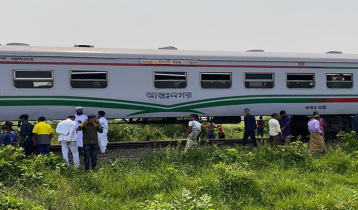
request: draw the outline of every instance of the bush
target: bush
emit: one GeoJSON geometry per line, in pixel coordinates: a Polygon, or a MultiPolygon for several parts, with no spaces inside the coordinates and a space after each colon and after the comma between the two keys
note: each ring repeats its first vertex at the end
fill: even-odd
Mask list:
{"type": "Polygon", "coordinates": [[[341,134],[342,147],[344,150],[349,152],[356,151],[358,150],[358,144],[357,133],[353,131],[350,133],[345,133],[341,134]]]}
{"type": "Polygon", "coordinates": [[[177,210],[214,210],[210,207],[213,205],[209,202],[211,201],[211,197],[206,194],[198,198],[198,199],[191,196],[191,192],[187,189],[183,188],[180,193],[175,200],[169,202],[165,202],[163,198],[164,198],[164,194],[160,194],[155,196],[155,200],[147,200],[146,202],[138,204],[137,206],[141,209],[150,210],[166,210],[170,209],[177,210]]]}
{"type": "Polygon", "coordinates": [[[20,180],[24,185],[38,184],[38,182],[43,182],[43,176],[51,171],[58,170],[62,170],[67,167],[65,162],[62,157],[52,154],[50,156],[44,155],[39,155],[37,156],[33,155],[25,159],[22,153],[23,149],[15,149],[10,145],[0,151],[0,182],[4,182],[10,184],[12,182],[20,180]]]}
{"type": "Polygon", "coordinates": [[[259,149],[255,151],[255,166],[259,168],[264,167],[271,167],[279,164],[286,168],[299,166],[304,167],[309,166],[312,160],[312,155],[308,151],[306,145],[299,141],[290,143],[289,145],[282,146],[272,147],[267,144],[263,146],[259,149]]]}

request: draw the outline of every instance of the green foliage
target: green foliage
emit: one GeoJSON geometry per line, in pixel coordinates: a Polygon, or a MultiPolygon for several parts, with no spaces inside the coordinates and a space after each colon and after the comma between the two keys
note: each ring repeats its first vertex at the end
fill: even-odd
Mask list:
{"type": "Polygon", "coordinates": [[[347,151],[349,152],[356,151],[358,150],[358,142],[357,133],[353,131],[350,133],[340,133],[342,144],[342,148],[347,151]]]}
{"type": "Polygon", "coordinates": [[[56,170],[65,170],[66,164],[63,159],[59,156],[52,154],[49,156],[41,155],[35,156],[33,155],[25,160],[23,153],[23,149],[15,149],[10,145],[0,151],[0,182],[4,182],[9,184],[14,181],[21,181],[22,184],[27,185],[36,184],[43,181],[44,175],[49,173],[49,171],[56,170]]]}
{"type": "Polygon", "coordinates": [[[191,196],[191,192],[190,191],[183,188],[180,195],[176,197],[175,201],[169,202],[165,202],[163,199],[164,194],[160,194],[155,196],[155,200],[148,200],[145,202],[137,205],[140,209],[151,210],[204,210],[214,210],[210,207],[213,205],[209,202],[211,201],[211,197],[206,194],[202,196],[197,199],[191,196]]]}
{"type": "Polygon", "coordinates": [[[109,141],[115,142],[122,141],[144,141],[157,140],[178,139],[184,139],[186,132],[186,127],[180,124],[176,125],[150,125],[136,124],[132,125],[126,124],[117,124],[113,125],[110,125],[108,136],[109,141]]]}
{"type": "Polygon", "coordinates": [[[300,141],[296,141],[289,144],[289,145],[273,147],[273,148],[268,145],[263,146],[258,150],[256,151],[255,155],[255,165],[258,167],[271,167],[277,165],[281,165],[285,168],[296,166],[303,166],[301,167],[307,166],[311,163],[312,159],[311,154],[307,150],[307,146],[300,141]]]}
{"type": "MultiPolygon", "coordinates": [[[[187,130],[188,128],[187,124],[178,124],[160,125],[128,124],[110,124],[109,127],[108,137],[109,141],[113,142],[124,141],[139,141],[162,140],[173,140],[186,139],[187,130]]],[[[241,123],[237,125],[224,124],[223,126],[225,130],[226,138],[233,139],[242,138],[244,133],[244,125],[245,124],[241,123]]],[[[203,128],[202,131],[201,136],[202,140],[207,138],[207,130],[203,128]]],[[[218,138],[218,130],[215,131],[216,138],[218,138]]],[[[267,138],[267,128],[265,128],[265,135],[267,138]]],[[[202,126],[204,126],[209,123],[202,123],[202,126]]]]}
{"type": "Polygon", "coordinates": [[[306,145],[298,141],[287,145],[273,148],[269,145],[261,145],[256,149],[249,151],[244,147],[237,145],[231,148],[214,146],[206,146],[191,150],[183,154],[179,152],[179,148],[171,147],[162,148],[157,151],[144,155],[137,159],[117,159],[93,172],[67,167],[61,157],[53,155],[49,156],[35,156],[25,159],[22,155],[20,150],[16,150],[10,146],[0,150],[0,209],[224,209],[345,209],[358,209],[358,180],[356,176],[358,169],[358,152],[347,150],[338,146],[330,148],[326,154],[320,155],[312,155],[308,153],[306,145]]]}

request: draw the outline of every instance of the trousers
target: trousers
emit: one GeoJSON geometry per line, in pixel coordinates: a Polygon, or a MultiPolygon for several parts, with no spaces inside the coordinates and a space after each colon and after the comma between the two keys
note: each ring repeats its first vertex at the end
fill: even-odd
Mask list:
{"type": "Polygon", "coordinates": [[[248,138],[249,136],[253,142],[255,148],[256,146],[257,148],[257,143],[255,135],[255,132],[253,131],[245,131],[244,133],[243,142],[243,146],[245,146],[247,142],[248,138]]]}
{"type": "Polygon", "coordinates": [[[213,133],[207,133],[207,139],[215,139],[215,134],[213,133]]]}
{"type": "Polygon", "coordinates": [[[23,149],[24,147],[26,157],[32,154],[33,153],[32,148],[34,144],[33,139],[32,135],[31,137],[30,135],[29,138],[28,136],[22,145],[23,149]]]}
{"type": "Polygon", "coordinates": [[[50,155],[49,150],[49,146],[51,145],[47,144],[39,144],[41,145],[37,145],[37,150],[38,154],[45,154],[50,155]]]}
{"type": "Polygon", "coordinates": [[[71,144],[69,145],[67,145],[67,141],[61,141],[61,145],[63,157],[65,160],[68,166],[70,166],[69,161],[68,155],[69,151],[70,150],[72,154],[74,163],[74,167],[77,168],[78,168],[80,164],[79,155],[78,149],[77,142],[71,142],[71,144]]]}
{"type": "Polygon", "coordinates": [[[84,158],[85,170],[89,170],[89,165],[91,161],[92,170],[95,169],[97,161],[97,156],[98,144],[83,144],[84,156],[84,158]]]}

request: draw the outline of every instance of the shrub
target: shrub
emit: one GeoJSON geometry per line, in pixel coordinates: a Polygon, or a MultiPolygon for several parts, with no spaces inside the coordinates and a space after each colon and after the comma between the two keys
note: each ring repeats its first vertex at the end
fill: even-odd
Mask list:
{"type": "Polygon", "coordinates": [[[43,175],[48,173],[54,170],[62,170],[67,167],[65,162],[62,157],[52,154],[50,156],[44,155],[39,155],[37,156],[33,155],[25,159],[22,153],[23,149],[15,149],[10,145],[1,150],[0,151],[0,182],[5,182],[9,184],[14,181],[21,180],[25,185],[36,184],[43,181],[43,175]]]}
{"type": "Polygon", "coordinates": [[[350,155],[348,154],[339,147],[334,148],[336,149],[330,150],[323,156],[317,159],[313,162],[312,167],[314,170],[318,170],[326,172],[330,171],[331,172],[340,173],[342,174],[347,172],[347,170],[353,167],[353,162],[350,155]]]}
{"type": "Polygon", "coordinates": [[[177,210],[210,210],[212,205],[210,202],[211,201],[211,197],[206,194],[202,196],[197,199],[191,196],[191,192],[190,191],[183,188],[180,193],[175,200],[174,200],[170,202],[166,202],[163,200],[164,196],[165,195],[161,194],[155,196],[155,200],[148,200],[143,203],[141,203],[136,206],[140,208],[140,209],[151,210],[166,210],[170,209],[177,210]]]}
{"type": "Polygon", "coordinates": [[[342,148],[347,151],[349,152],[356,151],[358,150],[358,144],[357,133],[353,131],[350,133],[345,133],[341,134],[342,148]]]}
{"type": "Polygon", "coordinates": [[[311,163],[312,159],[312,155],[308,151],[306,145],[299,141],[296,141],[284,146],[272,147],[266,144],[259,149],[254,152],[255,156],[255,165],[258,167],[265,167],[274,166],[278,164],[282,164],[286,168],[290,167],[303,166],[303,167],[307,166],[311,163]]]}

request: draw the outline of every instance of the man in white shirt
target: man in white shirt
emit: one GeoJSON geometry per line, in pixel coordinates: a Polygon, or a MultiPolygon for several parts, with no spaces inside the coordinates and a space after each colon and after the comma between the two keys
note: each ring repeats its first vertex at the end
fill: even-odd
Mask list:
{"type": "MultiPolygon", "coordinates": [[[[84,122],[85,119],[88,119],[86,115],[83,114],[83,108],[81,107],[77,107],[76,110],[77,114],[75,115],[76,129],[77,130],[77,129],[82,122],[84,122]]],[[[82,131],[77,131],[77,142],[78,147],[83,147],[83,135],[82,131]]]]}
{"type": "Polygon", "coordinates": [[[188,124],[187,141],[185,149],[185,152],[189,151],[187,150],[193,147],[197,147],[200,143],[201,126],[202,125],[198,122],[199,118],[197,114],[191,114],[189,117],[190,121],[188,124]]]}
{"type": "Polygon", "coordinates": [[[272,147],[273,146],[279,145],[281,144],[282,136],[281,129],[278,119],[279,121],[280,116],[278,113],[274,113],[271,115],[272,119],[270,119],[268,123],[269,127],[269,133],[270,137],[269,141],[272,147]]]}
{"type": "Polygon", "coordinates": [[[58,140],[61,144],[62,149],[63,157],[66,161],[68,166],[70,166],[68,156],[69,150],[71,150],[73,156],[74,166],[76,168],[78,168],[80,164],[79,157],[77,142],[76,128],[75,117],[74,115],[70,115],[66,120],[62,121],[57,125],[56,131],[59,135],[60,133],[58,140]]]}
{"type": "Polygon", "coordinates": [[[107,148],[106,147],[108,143],[107,135],[108,131],[108,122],[105,117],[104,119],[105,113],[104,111],[98,111],[97,117],[99,118],[99,122],[103,128],[103,133],[98,133],[98,142],[99,146],[102,156],[105,156],[105,152],[107,148]]]}

